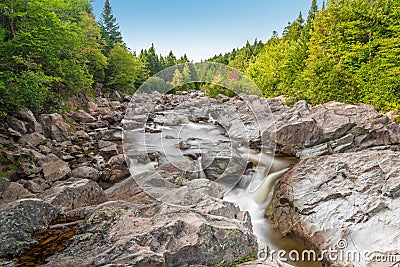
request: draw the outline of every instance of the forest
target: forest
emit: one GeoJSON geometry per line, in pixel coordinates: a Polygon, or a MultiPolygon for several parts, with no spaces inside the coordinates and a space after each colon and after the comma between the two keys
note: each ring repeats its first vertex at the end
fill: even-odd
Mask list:
{"type": "MultiPolygon", "coordinates": [[[[175,90],[201,89],[211,96],[215,96],[219,93],[230,94],[227,90],[218,86],[193,84],[183,85],[188,78],[199,75],[186,55],[178,58],[171,51],[167,56],[158,55],[154,45],[137,54],[126,46],[110,3],[106,0],[102,13],[99,18],[95,18],[90,2],[86,0],[5,0],[0,3],[0,117],[12,113],[21,108],[29,108],[36,114],[69,108],[63,103],[71,97],[81,94],[92,96],[100,92],[105,95],[115,91],[125,94],[133,94],[147,79],[165,68],[182,64],[167,81],[156,77],[150,83],[156,87],[174,86],[175,90]]],[[[371,104],[381,111],[400,110],[400,0],[331,0],[319,8],[314,0],[307,15],[300,14],[294,21],[289,22],[281,34],[275,31],[266,43],[256,40],[223,55],[217,55],[207,61],[226,64],[245,74],[254,81],[266,97],[285,96],[289,104],[303,98],[314,105],[334,100],[343,102],[371,104]]]]}

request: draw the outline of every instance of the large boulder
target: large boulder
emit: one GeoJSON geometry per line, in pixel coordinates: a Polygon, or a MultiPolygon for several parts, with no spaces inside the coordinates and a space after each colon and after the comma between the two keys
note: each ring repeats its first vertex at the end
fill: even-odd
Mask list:
{"type": "Polygon", "coordinates": [[[13,258],[21,254],[34,246],[37,242],[32,236],[34,232],[47,228],[51,221],[52,221],[58,217],[59,211],[54,206],[39,199],[23,199],[25,200],[20,200],[0,206],[0,258],[13,258]]]}
{"type": "MultiPolygon", "coordinates": [[[[305,239],[321,250],[340,249],[345,253],[357,252],[362,253],[371,252],[370,256],[389,255],[396,253],[400,250],[400,228],[399,224],[400,216],[400,158],[400,153],[385,150],[381,151],[364,150],[360,152],[343,153],[306,159],[301,161],[285,174],[276,190],[275,197],[273,201],[274,218],[280,230],[285,234],[291,234],[301,239],[305,239]]],[[[345,259],[326,259],[336,266],[343,266],[347,264],[354,266],[393,266],[388,263],[378,263],[345,259]]]]}
{"type": "Polygon", "coordinates": [[[52,181],[57,181],[62,179],[68,174],[72,171],[67,163],[61,160],[57,160],[57,161],[45,163],[42,167],[43,169],[44,178],[47,180],[52,181]]]}
{"type": "Polygon", "coordinates": [[[275,128],[270,128],[263,132],[263,139],[264,144],[270,144],[270,149],[274,149],[278,153],[296,156],[303,158],[312,157],[336,153],[355,151],[371,147],[390,145],[397,145],[400,140],[400,130],[399,125],[391,121],[388,117],[377,112],[372,106],[366,105],[353,105],[335,102],[330,102],[320,106],[310,109],[304,101],[300,101],[291,108],[284,111],[275,116],[275,128]],[[275,139],[275,143],[270,141],[275,139]]]}
{"type": "Polygon", "coordinates": [[[74,113],[71,115],[72,119],[73,119],[77,122],[88,123],[95,122],[96,120],[96,118],[95,118],[83,110],[78,110],[78,111],[74,113]]]}
{"type": "Polygon", "coordinates": [[[27,132],[26,124],[22,121],[12,116],[8,116],[7,118],[7,122],[10,128],[16,131],[21,134],[26,134],[27,132]]]}
{"type": "Polygon", "coordinates": [[[89,179],[96,181],[99,177],[99,173],[95,168],[86,166],[80,166],[82,167],[75,168],[75,169],[71,171],[70,176],[74,178],[78,178],[89,179]]]}
{"type": "Polygon", "coordinates": [[[16,200],[20,199],[33,197],[33,194],[32,194],[20,184],[19,183],[11,182],[8,180],[4,178],[0,177],[0,204],[2,204],[15,201],[16,200]]]}
{"type": "Polygon", "coordinates": [[[105,191],[107,197],[111,200],[122,200],[140,204],[145,204],[154,203],[155,199],[150,196],[143,191],[139,186],[136,181],[132,176],[120,182],[115,184],[106,190],[105,191]]]}
{"type": "Polygon", "coordinates": [[[226,217],[211,213],[221,208],[222,204],[214,206],[208,204],[204,206],[210,213],[204,213],[192,208],[185,209],[164,204],[160,205],[144,206],[123,202],[112,202],[98,207],[81,225],[77,233],[60,253],[49,258],[47,266],[89,266],[112,265],[153,266],[181,266],[200,265],[215,266],[224,264],[230,266],[237,260],[256,255],[257,251],[257,244],[256,239],[249,228],[248,222],[233,218],[233,211],[226,217]]]}
{"type": "Polygon", "coordinates": [[[20,120],[24,122],[28,133],[39,132],[37,133],[42,133],[42,128],[40,124],[37,121],[32,111],[28,109],[21,109],[16,113],[16,117],[20,120]]]}
{"type": "Polygon", "coordinates": [[[87,206],[99,204],[107,201],[107,198],[101,187],[96,182],[86,179],[73,179],[62,183],[60,183],[52,187],[48,190],[40,197],[46,200],[45,201],[50,203],[55,206],[60,208],[60,210],[67,211],[87,206]]]}
{"type": "Polygon", "coordinates": [[[20,142],[25,145],[30,145],[34,147],[36,147],[42,144],[46,141],[46,139],[42,134],[35,132],[28,134],[22,136],[20,142]]]}
{"type": "Polygon", "coordinates": [[[52,114],[43,114],[39,116],[39,122],[40,122],[43,129],[44,137],[52,139],[59,142],[66,141],[68,137],[68,133],[69,125],[64,122],[62,116],[56,113],[52,114]]]}

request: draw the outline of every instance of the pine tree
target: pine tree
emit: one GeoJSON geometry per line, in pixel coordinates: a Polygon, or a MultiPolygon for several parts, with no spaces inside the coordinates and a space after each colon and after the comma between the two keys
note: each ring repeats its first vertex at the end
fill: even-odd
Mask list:
{"type": "Polygon", "coordinates": [[[318,7],[317,2],[316,0],[312,0],[312,2],[310,10],[309,9],[307,20],[306,19],[305,31],[308,32],[312,29],[312,23],[315,18],[316,15],[318,11],[318,7]]]}
{"type": "Polygon", "coordinates": [[[182,56],[180,56],[182,57],[178,59],[177,63],[179,64],[188,63],[189,61],[187,57],[186,53],[182,56]]]}
{"type": "Polygon", "coordinates": [[[144,64],[147,68],[149,72],[149,75],[152,76],[162,70],[162,66],[158,55],[156,53],[155,49],[154,44],[152,44],[148,51],[144,50],[144,54],[140,56],[140,57],[144,63],[144,64]]]}
{"type": "Polygon", "coordinates": [[[106,44],[106,49],[105,51],[107,55],[114,45],[114,44],[118,43],[122,43],[123,45],[122,35],[119,29],[119,26],[113,14],[111,6],[109,0],[106,0],[100,18],[100,20],[99,24],[102,30],[101,33],[102,33],[102,37],[106,40],[107,46],[106,44]]]}
{"type": "Polygon", "coordinates": [[[171,50],[165,59],[164,66],[162,67],[167,68],[173,66],[177,64],[177,60],[175,56],[171,50]]]}

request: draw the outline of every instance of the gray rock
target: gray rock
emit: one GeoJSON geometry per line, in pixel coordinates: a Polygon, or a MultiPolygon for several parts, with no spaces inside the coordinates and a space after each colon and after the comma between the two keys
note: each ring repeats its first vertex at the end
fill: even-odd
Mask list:
{"type": "Polygon", "coordinates": [[[20,141],[21,141],[22,144],[26,145],[28,144],[34,147],[36,147],[44,143],[46,139],[42,134],[35,132],[32,133],[28,134],[22,136],[20,141]]]}
{"type": "Polygon", "coordinates": [[[66,141],[68,137],[68,133],[69,125],[64,122],[62,116],[56,113],[52,114],[43,114],[39,116],[39,122],[40,122],[43,129],[44,137],[49,138],[59,142],[66,141]]]}
{"type": "Polygon", "coordinates": [[[41,145],[39,145],[38,148],[40,152],[47,155],[48,154],[52,153],[52,149],[47,146],[41,145]]]}
{"type": "MultiPolygon", "coordinates": [[[[199,213],[196,209],[184,209],[166,205],[140,206],[131,203],[121,202],[109,204],[105,203],[102,207],[98,207],[82,224],[77,235],[73,237],[63,251],[49,258],[47,266],[53,266],[113,265],[154,266],[190,266],[204,264],[208,266],[216,266],[220,264],[232,265],[234,261],[255,254],[257,250],[257,243],[255,237],[247,227],[246,222],[221,216],[203,213],[199,213]]],[[[213,208],[209,208],[210,213],[213,208]]]]}
{"type": "Polygon", "coordinates": [[[39,199],[23,199],[25,200],[20,200],[0,206],[0,241],[2,245],[0,247],[0,258],[12,258],[22,254],[25,251],[33,247],[38,242],[32,238],[32,234],[39,230],[43,230],[48,226],[50,222],[58,217],[59,212],[54,206],[39,199]]]}
{"type": "Polygon", "coordinates": [[[18,138],[22,137],[22,134],[19,132],[11,128],[9,128],[7,129],[8,133],[9,136],[18,138]]]}
{"type": "Polygon", "coordinates": [[[21,134],[26,134],[27,132],[26,126],[24,122],[14,117],[10,116],[9,116],[6,118],[9,126],[16,131],[21,134]]]}
{"type": "Polygon", "coordinates": [[[103,148],[111,146],[116,145],[115,143],[109,141],[99,140],[98,143],[98,149],[103,149],[103,148]]]}
{"type": "Polygon", "coordinates": [[[0,178],[0,192],[2,192],[6,190],[11,182],[11,181],[8,180],[8,179],[1,177],[0,178]]]}
{"type": "Polygon", "coordinates": [[[147,204],[154,203],[155,199],[143,191],[139,186],[136,181],[132,176],[120,182],[115,184],[109,188],[105,190],[105,193],[110,200],[122,200],[135,203],[142,204],[147,204]]]}
{"type": "Polygon", "coordinates": [[[276,128],[268,129],[263,133],[263,143],[274,145],[270,140],[276,140],[276,145],[275,151],[279,153],[298,156],[303,158],[328,154],[355,151],[371,147],[390,145],[398,145],[400,138],[400,132],[398,124],[391,122],[387,116],[378,113],[372,106],[364,105],[353,105],[334,102],[330,102],[309,110],[305,102],[303,101],[297,103],[291,108],[276,116],[276,128]]]}
{"type": "Polygon", "coordinates": [[[170,162],[161,166],[157,169],[159,174],[166,180],[170,182],[175,184],[182,185],[186,181],[190,181],[199,178],[199,167],[197,163],[193,161],[189,160],[182,160],[180,161],[176,161],[170,162]]]}
{"type": "Polygon", "coordinates": [[[211,180],[221,180],[227,177],[234,177],[239,178],[245,172],[247,165],[247,161],[243,159],[237,155],[232,155],[228,147],[221,150],[215,150],[204,154],[201,160],[201,164],[207,178],[211,180]]]}
{"type": "Polygon", "coordinates": [[[96,169],[92,167],[83,166],[74,169],[71,171],[70,176],[74,178],[81,178],[88,179],[96,181],[99,177],[99,173],[96,169]]]}
{"type": "Polygon", "coordinates": [[[51,153],[44,156],[44,154],[37,163],[37,166],[42,167],[44,167],[42,166],[49,163],[53,163],[58,161],[61,159],[56,155],[51,153]]]}
{"type": "Polygon", "coordinates": [[[25,198],[29,198],[33,197],[33,195],[19,183],[11,182],[8,180],[4,178],[0,177],[0,205],[6,203],[13,202],[13,201],[25,198]]]}
{"type": "Polygon", "coordinates": [[[35,194],[36,193],[42,193],[44,189],[43,188],[41,185],[32,180],[29,180],[25,182],[23,186],[29,191],[35,194]]]}
{"type": "Polygon", "coordinates": [[[224,195],[224,187],[217,183],[209,180],[207,179],[195,179],[195,180],[188,182],[187,187],[189,194],[193,196],[193,194],[202,194],[210,196],[214,198],[217,198],[222,199],[224,195]]]}
{"type": "Polygon", "coordinates": [[[226,102],[230,100],[230,98],[225,95],[221,94],[218,94],[216,97],[216,99],[217,101],[222,103],[226,102]]]}
{"type": "Polygon", "coordinates": [[[105,194],[98,184],[93,181],[86,179],[72,179],[65,182],[56,185],[52,187],[48,190],[43,193],[41,197],[47,202],[59,208],[60,210],[67,211],[87,206],[99,204],[107,201],[107,198],[105,194]]]}
{"type": "Polygon", "coordinates": [[[21,110],[17,112],[16,117],[22,121],[25,122],[25,125],[28,133],[39,132],[37,133],[42,133],[42,131],[43,131],[41,126],[37,121],[31,110],[25,109],[21,109],[21,110]]]}
{"type": "Polygon", "coordinates": [[[89,134],[84,131],[80,130],[82,131],[77,131],[75,134],[75,136],[78,138],[76,139],[83,140],[90,140],[90,138],[89,134]]]}
{"type": "MultiPolygon", "coordinates": [[[[290,233],[311,243],[320,250],[332,248],[337,248],[339,240],[343,240],[346,245],[343,252],[357,251],[364,252],[369,251],[389,254],[400,250],[400,245],[398,241],[400,237],[400,227],[398,223],[400,216],[400,159],[399,153],[386,150],[380,151],[371,151],[366,150],[359,152],[343,153],[306,159],[297,164],[287,173],[283,177],[280,184],[277,188],[273,202],[274,212],[274,219],[281,230],[284,234],[290,233]]],[[[354,266],[389,266],[382,263],[367,263],[363,261],[355,260],[348,262],[354,266]]],[[[330,263],[340,265],[346,265],[345,261],[339,259],[330,263]]]]}
{"type": "Polygon", "coordinates": [[[71,115],[72,119],[73,119],[77,122],[88,123],[95,122],[96,120],[96,118],[95,118],[83,110],[78,110],[78,111],[74,113],[71,115]]]}
{"type": "Polygon", "coordinates": [[[118,101],[112,101],[109,103],[113,111],[114,109],[114,111],[117,110],[121,109],[121,103],[118,101]]]}
{"type": "Polygon", "coordinates": [[[108,141],[122,141],[122,128],[113,128],[115,129],[111,129],[103,130],[98,133],[99,135],[99,139],[105,140],[108,141]]]}
{"type": "Polygon", "coordinates": [[[118,155],[114,156],[111,158],[109,160],[105,165],[106,166],[99,169],[103,170],[103,171],[100,177],[101,181],[107,183],[105,184],[101,184],[103,188],[107,187],[108,188],[107,184],[113,184],[122,180],[129,177],[130,176],[130,172],[126,164],[125,157],[122,153],[118,155]]]}
{"type": "Polygon", "coordinates": [[[93,113],[97,111],[98,109],[98,105],[95,103],[91,101],[90,100],[87,104],[87,108],[91,114],[92,113],[93,113]]]}
{"type": "MultiPolygon", "coordinates": [[[[109,160],[110,158],[119,154],[118,147],[115,143],[109,142],[110,144],[99,149],[99,154],[103,156],[105,160],[109,160]]],[[[99,141],[99,146],[100,148],[101,143],[99,141]]]]}
{"type": "Polygon", "coordinates": [[[109,122],[107,123],[114,124],[121,122],[123,118],[123,114],[122,113],[117,111],[113,111],[113,112],[103,117],[104,121],[105,120],[109,122]]]}
{"type": "Polygon", "coordinates": [[[46,163],[42,166],[43,170],[44,178],[47,180],[51,181],[55,181],[59,180],[63,178],[68,174],[69,174],[71,170],[68,164],[68,163],[65,162],[61,160],[56,160],[58,161],[46,163]]]}
{"type": "Polygon", "coordinates": [[[38,174],[42,171],[42,168],[38,167],[37,167],[33,164],[29,162],[24,162],[18,167],[17,171],[17,175],[21,178],[25,178],[29,177],[33,175],[34,176],[38,174]]]}

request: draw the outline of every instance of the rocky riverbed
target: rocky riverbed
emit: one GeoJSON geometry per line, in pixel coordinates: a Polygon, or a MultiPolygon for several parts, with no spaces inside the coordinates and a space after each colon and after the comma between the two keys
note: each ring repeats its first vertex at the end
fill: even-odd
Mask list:
{"type": "MultiPolygon", "coordinates": [[[[279,98],[263,100],[256,96],[241,96],[230,98],[220,95],[215,99],[208,99],[200,91],[178,95],[140,94],[121,98],[117,93],[114,101],[102,98],[83,98],[75,111],[67,114],[44,114],[36,117],[27,109],[0,121],[0,265],[6,266],[287,266],[280,259],[256,260],[262,245],[269,242],[268,236],[261,244],[260,231],[265,221],[252,217],[241,203],[235,204],[228,194],[237,190],[247,192],[252,181],[271,183],[256,190],[262,215],[266,210],[265,227],[273,228],[275,236],[303,242],[320,253],[329,248],[362,252],[366,251],[392,256],[400,251],[399,201],[400,187],[400,126],[368,105],[352,105],[333,102],[311,108],[303,100],[289,107],[279,98]],[[164,140],[163,150],[159,148],[157,140],[164,140]],[[275,194],[270,193],[276,184],[275,194]]],[[[332,258],[322,254],[324,264],[335,266],[393,266],[396,262],[386,263],[332,258]]]]}

